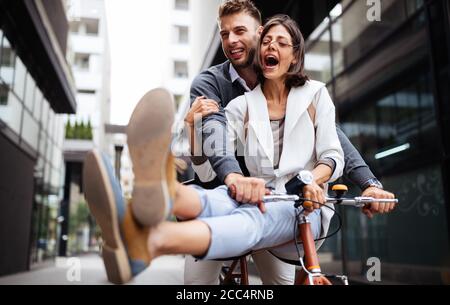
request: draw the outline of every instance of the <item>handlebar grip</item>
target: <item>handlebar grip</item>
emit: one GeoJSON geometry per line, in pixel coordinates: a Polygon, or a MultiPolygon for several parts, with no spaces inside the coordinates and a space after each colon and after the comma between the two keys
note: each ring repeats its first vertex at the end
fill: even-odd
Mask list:
{"type": "Polygon", "coordinates": [[[303,207],[308,209],[313,207],[314,206],[312,202],[310,201],[304,201],[302,205],[303,207]]]}

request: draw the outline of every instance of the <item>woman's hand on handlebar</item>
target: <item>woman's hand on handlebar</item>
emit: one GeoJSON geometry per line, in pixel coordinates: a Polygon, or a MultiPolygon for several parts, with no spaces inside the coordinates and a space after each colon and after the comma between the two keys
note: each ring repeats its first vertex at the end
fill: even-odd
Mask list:
{"type": "Polygon", "coordinates": [[[311,213],[314,209],[318,209],[322,206],[319,204],[324,204],[326,203],[326,199],[325,197],[323,188],[320,186],[315,182],[312,183],[312,184],[304,186],[303,189],[303,198],[309,199],[304,201],[303,206],[307,214],[311,213]],[[307,200],[312,200],[310,201],[307,200]]]}

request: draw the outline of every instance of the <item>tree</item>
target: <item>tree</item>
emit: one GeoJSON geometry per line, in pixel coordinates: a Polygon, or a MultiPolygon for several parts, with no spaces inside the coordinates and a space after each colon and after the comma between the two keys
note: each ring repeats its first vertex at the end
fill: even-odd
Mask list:
{"type": "Polygon", "coordinates": [[[79,123],[76,121],[74,126],[73,139],[79,139],[80,137],[80,132],[79,123]]]}
{"type": "Polygon", "coordinates": [[[93,135],[91,121],[89,118],[87,125],[86,130],[87,128],[87,139],[91,140],[93,139],[93,135]]]}
{"type": "Polygon", "coordinates": [[[86,128],[84,122],[85,121],[81,121],[81,123],[79,125],[79,135],[78,139],[84,140],[85,138],[86,140],[86,128]]]}
{"type": "Polygon", "coordinates": [[[71,124],[70,120],[67,120],[65,128],[65,138],[68,139],[73,139],[74,135],[74,129],[71,124]]]}

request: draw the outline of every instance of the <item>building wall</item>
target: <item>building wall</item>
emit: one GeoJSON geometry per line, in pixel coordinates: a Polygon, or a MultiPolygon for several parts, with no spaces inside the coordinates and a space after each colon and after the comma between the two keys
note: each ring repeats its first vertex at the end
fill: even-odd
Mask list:
{"type": "Polygon", "coordinates": [[[36,0],[41,2],[44,7],[50,23],[53,29],[60,48],[61,48],[62,54],[66,54],[67,41],[68,31],[68,26],[66,14],[65,0],[58,1],[50,0],[36,0]]]}
{"type": "Polygon", "coordinates": [[[1,260],[0,274],[6,274],[25,270],[29,264],[28,259],[35,261],[41,258],[54,256],[57,239],[56,219],[64,169],[62,158],[63,120],[60,115],[55,114],[48,100],[37,85],[37,81],[30,73],[30,67],[25,66],[15,48],[14,41],[17,37],[7,36],[0,30],[0,127],[1,146],[0,161],[2,168],[0,179],[3,191],[0,200],[0,242],[1,248],[0,255],[4,255],[1,260]]]}
{"type": "MultiPolygon", "coordinates": [[[[305,62],[307,73],[311,78],[325,83],[335,103],[338,119],[342,127],[386,189],[395,193],[401,202],[395,212],[388,215],[379,215],[373,220],[369,220],[356,209],[339,210],[343,215],[345,224],[340,233],[326,241],[320,252],[331,252],[335,262],[355,280],[368,281],[365,277],[368,257],[377,257],[381,259],[382,280],[386,282],[409,283],[448,283],[450,262],[449,239],[449,147],[449,108],[449,2],[442,0],[420,1],[398,0],[381,0],[381,21],[372,22],[366,17],[369,7],[365,1],[353,0],[344,0],[334,7],[336,1],[316,1],[312,4],[308,2],[284,1],[269,4],[265,1],[255,1],[266,17],[276,13],[284,12],[296,19],[307,38],[307,52],[305,62]],[[324,7],[331,7],[324,21],[320,24],[324,7]]],[[[194,15],[203,16],[193,20],[193,44],[192,75],[196,74],[205,56],[203,51],[208,49],[207,37],[214,31],[214,20],[218,3],[192,0],[194,15]],[[204,22],[212,26],[210,31],[204,22]]],[[[349,195],[358,195],[362,192],[344,180],[351,187],[349,195]]]]}
{"type": "MultiPolygon", "coordinates": [[[[366,263],[369,257],[378,257],[382,261],[382,280],[403,283],[443,283],[450,266],[448,203],[445,192],[448,187],[444,146],[446,137],[438,136],[447,132],[441,123],[443,112],[439,110],[442,97],[436,89],[442,87],[436,80],[435,69],[448,82],[448,60],[437,65],[430,60],[446,50],[448,29],[443,25],[431,32],[427,26],[431,23],[441,24],[444,17],[438,13],[444,1],[431,1],[429,6],[423,1],[388,0],[382,2],[381,21],[369,21],[367,17],[368,6],[362,1],[345,1],[316,30],[307,42],[306,67],[311,78],[325,82],[334,99],[342,129],[357,148],[386,189],[395,193],[400,202],[394,213],[387,215],[380,215],[369,221],[357,210],[344,209],[346,224],[339,238],[327,240],[324,249],[334,252],[336,259],[342,259],[345,268],[351,276],[363,279],[368,267],[366,263]],[[433,38],[430,33],[440,37],[434,41],[439,47],[439,54],[433,48],[433,38]]],[[[361,191],[352,187],[350,194],[358,195],[361,191]]]]}
{"type": "Polygon", "coordinates": [[[0,145],[1,149],[0,158],[0,167],[5,174],[0,174],[0,276],[16,272],[28,270],[29,262],[29,250],[31,223],[32,206],[33,196],[33,173],[36,162],[36,160],[25,154],[15,145],[0,134],[0,145]]]}
{"type": "Polygon", "coordinates": [[[222,0],[216,0],[206,1],[198,0],[191,0],[192,20],[192,38],[190,74],[194,77],[201,71],[206,56],[211,47],[217,47],[217,45],[212,43],[215,40],[220,39],[217,31],[216,33],[217,25],[218,8],[222,0]]]}

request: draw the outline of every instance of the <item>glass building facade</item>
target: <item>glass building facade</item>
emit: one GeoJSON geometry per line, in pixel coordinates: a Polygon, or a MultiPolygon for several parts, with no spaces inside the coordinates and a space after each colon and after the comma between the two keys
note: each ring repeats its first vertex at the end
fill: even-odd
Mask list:
{"type": "MultiPolygon", "coordinates": [[[[448,101],[449,67],[448,63],[449,27],[449,1],[393,0],[382,0],[380,21],[370,21],[370,8],[365,1],[344,0],[334,8],[308,39],[305,66],[310,77],[326,83],[335,103],[339,124],[387,190],[394,192],[401,202],[393,214],[380,215],[369,221],[358,210],[344,209],[340,210],[345,225],[339,235],[326,243],[323,251],[329,250],[334,253],[334,259],[342,262],[344,271],[354,278],[364,280],[368,269],[367,258],[378,257],[382,264],[381,276],[384,281],[402,283],[448,283],[450,263],[449,238],[448,157],[448,101]]],[[[350,188],[350,195],[357,195],[361,193],[360,189],[350,188]]]]}
{"type": "Polygon", "coordinates": [[[64,132],[62,116],[56,114],[22,61],[8,39],[0,28],[0,117],[1,133],[11,142],[18,147],[35,163],[34,172],[34,192],[31,216],[31,231],[29,256],[32,264],[48,257],[56,256],[57,230],[57,219],[64,174],[64,166],[62,150],[64,132]]]}

